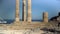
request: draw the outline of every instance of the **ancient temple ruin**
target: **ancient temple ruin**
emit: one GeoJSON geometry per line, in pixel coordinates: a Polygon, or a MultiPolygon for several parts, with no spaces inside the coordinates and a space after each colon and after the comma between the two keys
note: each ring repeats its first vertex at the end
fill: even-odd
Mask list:
{"type": "MultiPolygon", "coordinates": [[[[43,30],[40,29],[46,29],[47,30],[47,29],[53,30],[56,27],[56,31],[60,30],[60,28],[58,29],[57,25],[58,23],[55,22],[53,23],[53,22],[49,22],[49,20],[48,20],[48,12],[43,12],[43,15],[42,16],[43,16],[43,21],[42,22],[37,22],[35,21],[35,22],[32,22],[32,16],[31,13],[32,13],[32,9],[31,9],[31,0],[28,0],[28,2],[26,3],[27,0],[22,0],[22,8],[23,10],[22,11],[23,12],[23,16],[22,16],[23,18],[22,18],[22,21],[20,20],[20,17],[19,17],[19,12],[21,12],[19,11],[19,2],[20,0],[16,0],[16,11],[15,11],[15,21],[13,23],[10,24],[0,24],[0,30],[8,30],[6,32],[9,31],[10,32],[12,29],[13,31],[18,30],[19,33],[18,34],[20,34],[21,32],[24,32],[19,30],[24,30],[25,31],[25,30],[29,30],[29,33],[30,33],[30,30],[33,30],[33,31],[38,29],[39,31],[36,34],[39,34],[43,32],[43,30]],[[26,11],[28,10],[28,16],[26,15],[26,11]],[[26,10],[26,5],[29,8],[26,10]],[[28,17],[26,18],[26,17],[28,17]],[[48,28],[46,29],[46,28],[48,28]],[[10,30],[10,31],[9,31],[10,30]]],[[[32,34],[34,33],[35,34],[35,32],[32,32],[32,34]]],[[[24,34],[26,34],[25,32],[24,34]]],[[[59,18],[58,19],[59,19],[59,18]]],[[[17,32],[17,31],[16,31],[17,32]]],[[[59,32],[60,32],[60,31],[59,32]]],[[[50,33],[50,32],[49,33],[50,33]]]]}
{"type": "Polygon", "coordinates": [[[26,4],[26,0],[23,0],[22,4],[23,2],[23,14],[24,12],[23,17],[23,21],[20,21],[19,14],[19,0],[16,0],[16,10],[15,15],[15,19],[14,23],[8,24],[0,24],[0,28],[5,28],[7,30],[16,30],[25,29],[29,29],[39,27],[41,27],[43,24],[48,23],[48,13],[46,12],[43,13],[43,22],[34,22],[33,24],[31,14],[32,11],[30,10],[32,10],[31,7],[31,0],[27,0],[29,1],[27,3],[29,4],[26,4]],[[26,15],[26,5],[28,5],[28,15],[27,17],[26,15]],[[26,16],[27,18],[27,22],[26,20],[26,16]]]}

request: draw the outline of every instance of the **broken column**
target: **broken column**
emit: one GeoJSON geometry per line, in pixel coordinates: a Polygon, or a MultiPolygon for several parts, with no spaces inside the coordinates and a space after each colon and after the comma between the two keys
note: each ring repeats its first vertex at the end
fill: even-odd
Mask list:
{"type": "Polygon", "coordinates": [[[27,20],[30,24],[31,20],[31,0],[28,0],[28,20],[27,20]]]}
{"type": "Polygon", "coordinates": [[[48,22],[48,12],[44,12],[43,15],[43,22],[48,22]]]}

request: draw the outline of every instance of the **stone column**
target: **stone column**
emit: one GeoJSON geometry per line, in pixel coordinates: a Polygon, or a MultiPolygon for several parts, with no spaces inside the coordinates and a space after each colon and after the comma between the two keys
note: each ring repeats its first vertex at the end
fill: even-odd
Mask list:
{"type": "Polygon", "coordinates": [[[20,21],[19,16],[19,0],[16,0],[16,10],[15,21],[18,22],[20,21]]]}
{"type": "Polygon", "coordinates": [[[28,0],[28,20],[27,20],[30,24],[31,20],[31,0],[28,0]]]}
{"type": "Polygon", "coordinates": [[[26,20],[26,0],[24,0],[24,23],[26,20]]]}
{"type": "Polygon", "coordinates": [[[48,12],[44,12],[43,15],[43,20],[45,23],[48,22],[48,12]]]}
{"type": "Polygon", "coordinates": [[[23,0],[22,5],[22,19],[25,23],[26,21],[26,0],[23,0]]]}

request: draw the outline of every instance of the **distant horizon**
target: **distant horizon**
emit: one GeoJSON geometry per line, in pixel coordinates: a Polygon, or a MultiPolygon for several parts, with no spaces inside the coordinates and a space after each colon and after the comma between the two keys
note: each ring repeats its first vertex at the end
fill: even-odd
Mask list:
{"type": "MultiPolygon", "coordinates": [[[[6,20],[2,20],[2,21],[6,21],[7,23],[0,23],[0,24],[10,24],[13,23],[15,20],[12,20],[12,19],[6,19],[6,20]]],[[[32,22],[42,22],[43,20],[32,20],[32,22]]],[[[22,20],[19,20],[22,21],[22,20]]],[[[1,21],[1,20],[0,20],[1,21]]]]}

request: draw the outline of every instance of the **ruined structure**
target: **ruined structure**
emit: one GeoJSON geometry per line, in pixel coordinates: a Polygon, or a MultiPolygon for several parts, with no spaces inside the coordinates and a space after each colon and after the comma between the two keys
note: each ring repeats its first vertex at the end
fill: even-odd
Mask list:
{"type": "Polygon", "coordinates": [[[19,24],[20,26],[20,22],[19,13],[19,0],[16,0],[16,7],[15,18],[15,22],[14,23],[18,25],[19,24]]]}
{"type": "Polygon", "coordinates": [[[43,14],[43,21],[47,23],[48,21],[48,14],[49,13],[45,12],[43,14]]]}
{"type": "Polygon", "coordinates": [[[48,24],[48,13],[46,12],[43,13],[43,22],[42,23],[40,22],[33,22],[35,23],[32,22],[31,11],[31,0],[28,0],[28,5],[27,3],[28,7],[28,18],[26,22],[26,16],[27,18],[26,13],[26,0],[23,0],[23,14],[24,12],[23,17],[23,21],[18,20],[20,19],[19,16],[19,0],[16,0],[16,8],[15,19],[14,23],[8,24],[0,24],[1,28],[0,26],[1,29],[2,27],[7,30],[14,30],[27,29],[32,29],[37,27],[41,27],[42,24],[47,22],[48,24]]]}
{"type": "MultiPolygon", "coordinates": [[[[39,30],[37,33],[36,32],[31,33],[31,34],[41,34],[44,31],[40,30],[41,28],[48,28],[48,29],[55,26],[56,25],[53,22],[52,23],[48,22],[48,13],[47,12],[43,12],[43,22],[32,22],[32,16],[31,16],[31,13],[32,11],[31,11],[32,9],[31,9],[31,0],[28,0],[28,2],[26,3],[27,0],[23,0],[23,2],[22,3],[23,5],[22,5],[23,7],[22,8],[23,8],[23,21],[20,21],[20,18],[19,18],[19,0],[16,0],[16,12],[15,12],[15,20],[14,23],[11,23],[11,24],[0,24],[0,30],[8,30],[9,32],[11,32],[11,30],[15,31],[15,32],[20,32],[15,34],[20,34],[21,33],[22,34],[21,32],[23,32],[23,31],[15,31],[15,30],[24,30],[26,32],[26,29],[27,31],[30,34],[31,30],[33,31],[36,30],[37,31],[37,29],[39,30]],[[26,6],[28,5],[28,16],[26,16],[26,6]],[[27,3],[29,3],[27,4],[27,3]],[[26,17],[28,17],[26,18],[26,17]],[[52,24],[53,23],[53,24],[52,24]],[[10,30],[10,31],[9,31],[10,30]]],[[[26,34],[26,33],[23,33],[23,34],[26,34]]],[[[51,30],[53,29],[53,28],[51,30]]],[[[59,18],[58,18],[59,19],[59,18]]],[[[57,29],[56,29],[57,30],[57,29]]],[[[49,32],[50,33],[50,32],[49,32]]]]}
{"type": "Polygon", "coordinates": [[[22,21],[26,22],[26,0],[22,0],[22,10],[23,8],[22,13],[22,21]]]}

